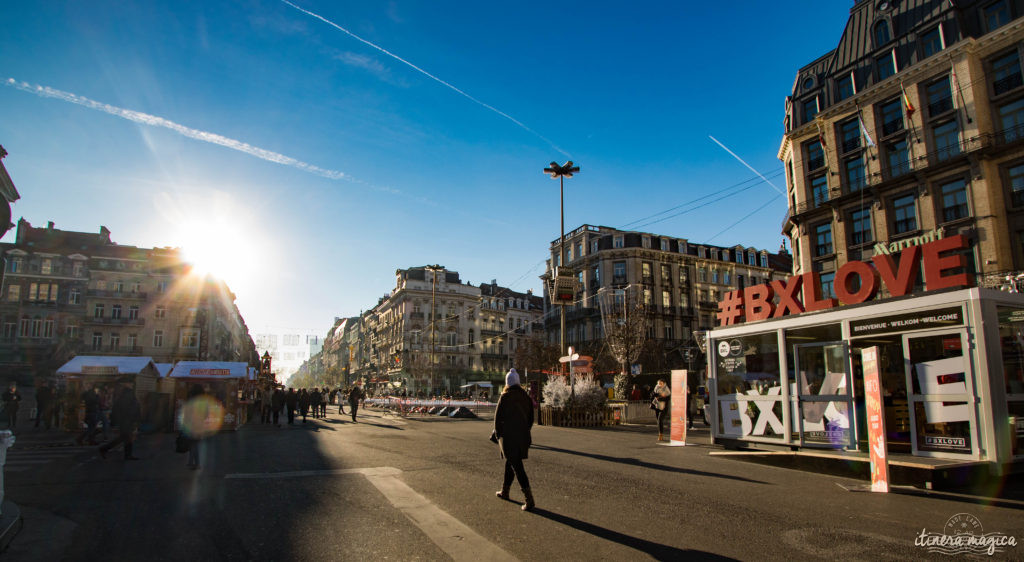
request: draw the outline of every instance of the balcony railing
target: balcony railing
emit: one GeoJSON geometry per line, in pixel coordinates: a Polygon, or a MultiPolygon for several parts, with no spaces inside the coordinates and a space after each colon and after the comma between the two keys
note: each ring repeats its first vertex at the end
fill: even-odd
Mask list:
{"type": "Polygon", "coordinates": [[[88,289],[86,294],[91,297],[104,298],[138,299],[144,300],[148,298],[148,293],[142,292],[108,290],[88,289]]]}
{"type": "Polygon", "coordinates": [[[1024,78],[1020,72],[1012,74],[994,82],[993,83],[993,90],[995,95],[1000,95],[1021,86],[1024,82],[1024,78]]]}
{"type": "Polygon", "coordinates": [[[145,325],[145,319],[141,318],[129,319],[130,318],[86,317],[84,323],[93,325],[130,326],[141,326],[145,325]]]}

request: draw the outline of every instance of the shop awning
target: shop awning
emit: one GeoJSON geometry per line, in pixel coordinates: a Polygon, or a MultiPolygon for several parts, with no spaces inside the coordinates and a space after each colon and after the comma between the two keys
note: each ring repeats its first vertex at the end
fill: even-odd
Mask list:
{"type": "Polygon", "coordinates": [[[97,356],[76,356],[58,369],[56,373],[68,376],[86,376],[151,374],[158,377],[159,371],[150,357],[97,356]]]}
{"type": "Polygon", "coordinates": [[[229,379],[235,378],[242,379],[247,378],[247,364],[243,362],[190,361],[179,361],[168,375],[173,378],[229,379]]]}

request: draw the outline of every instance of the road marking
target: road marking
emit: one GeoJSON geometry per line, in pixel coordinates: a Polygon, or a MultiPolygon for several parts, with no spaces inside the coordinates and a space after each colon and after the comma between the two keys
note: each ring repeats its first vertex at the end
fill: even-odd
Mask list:
{"type": "Polygon", "coordinates": [[[456,561],[474,562],[482,559],[492,561],[517,561],[515,558],[434,504],[400,480],[402,470],[392,467],[297,471],[268,473],[237,473],[225,475],[225,479],[270,479],[361,474],[433,542],[456,561]]]}

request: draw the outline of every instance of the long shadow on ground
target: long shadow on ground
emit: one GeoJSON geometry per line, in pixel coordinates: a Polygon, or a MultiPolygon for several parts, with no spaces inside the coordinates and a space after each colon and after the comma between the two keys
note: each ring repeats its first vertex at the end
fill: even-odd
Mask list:
{"type": "Polygon", "coordinates": [[[688,469],[653,463],[630,457],[617,457],[571,450],[555,447],[534,444],[531,448],[588,457],[600,460],[670,472],[735,480],[752,483],[763,484],[769,483],[742,477],[696,470],[688,469]]]}

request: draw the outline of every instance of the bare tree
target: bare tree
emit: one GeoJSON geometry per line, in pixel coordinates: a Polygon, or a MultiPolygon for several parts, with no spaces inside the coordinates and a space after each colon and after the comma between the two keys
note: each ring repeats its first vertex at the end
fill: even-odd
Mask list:
{"type": "Polygon", "coordinates": [[[551,371],[558,370],[560,353],[557,346],[546,342],[542,337],[534,335],[524,340],[517,348],[514,355],[514,366],[521,371],[528,371],[539,372],[545,370],[551,371]]]}
{"type": "Polygon", "coordinates": [[[620,372],[615,378],[615,394],[617,399],[626,399],[632,382],[632,376],[628,368],[640,356],[647,338],[647,316],[637,288],[631,285],[621,289],[607,288],[601,290],[598,295],[601,311],[605,342],[611,355],[619,362],[620,372]]]}

